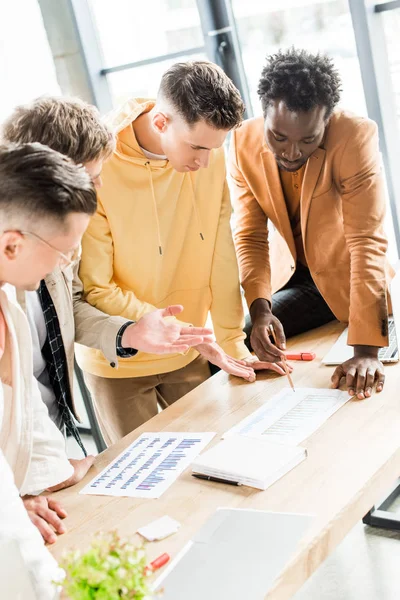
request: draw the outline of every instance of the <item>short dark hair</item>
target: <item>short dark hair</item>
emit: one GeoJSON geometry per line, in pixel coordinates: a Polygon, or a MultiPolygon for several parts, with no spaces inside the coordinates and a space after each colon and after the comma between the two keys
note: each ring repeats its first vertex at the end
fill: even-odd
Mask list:
{"type": "Polygon", "coordinates": [[[216,129],[230,130],[238,126],[242,122],[245,108],[240,93],[229,78],[219,66],[207,61],[189,61],[175,64],[163,74],[159,91],[159,96],[169,101],[188,124],[193,125],[202,120],[216,129]]]}
{"type": "Polygon", "coordinates": [[[65,156],[40,143],[16,145],[0,145],[0,220],[3,226],[13,229],[22,229],[33,223],[51,222],[60,226],[64,224],[67,216],[72,213],[85,213],[92,216],[96,209],[96,193],[90,177],[84,168],[75,164],[65,156]]]}
{"type": "Polygon", "coordinates": [[[102,158],[107,158],[112,152],[114,148],[114,137],[112,133],[104,123],[97,108],[77,98],[69,97],[42,96],[27,104],[16,107],[13,112],[4,122],[1,127],[1,133],[2,141],[8,143],[26,143],[39,142],[69,157],[77,164],[84,164],[102,158]]]}
{"type": "Polygon", "coordinates": [[[326,106],[326,118],[330,116],[334,108],[340,99],[341,85],[341,80],[338,72],[334,66],[333,60],[327,56],[320,54],[312,54],[304,50],[298,50],[292,47],[288,50],[278,52],[267,57],[267,64],[263,69],[258,89],[264,116],[270,103],[276,100],[282,100],[290,111],[297,112],[307,112],[318,106],[326,106]]]}

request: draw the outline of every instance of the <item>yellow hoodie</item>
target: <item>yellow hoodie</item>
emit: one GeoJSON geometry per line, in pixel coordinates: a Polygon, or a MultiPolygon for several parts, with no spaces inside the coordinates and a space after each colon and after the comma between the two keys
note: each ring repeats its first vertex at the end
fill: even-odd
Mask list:
{"type": "MultiPolygon", "coordinates": [[[[80,272],[86,301],[107,314],[118,315],[136,321],[150,311],[173,304],[183,304],[182,321],[197,326],[204,326],[210,310],[217,342],[227,353],[236,358],[242,358],[249,355],[243,341],[243,315],[236,258],[230,230],[231,205],[226,179],[224,151],[220,149],[212,152],[209,167],[196,172],[180,173],[173,169],[167,160],[150,160],[144,156],[135,138],[132,123],[138,116],[154,107],[154,101],[132,100],[111,116],[111,126],[117,134],[117,145],[114,154],[105,164],[102,173],[103,185],[98,196],[98,208],[83,239],[80,272]]],[[[148,376],[172,371],[184,367],[197,357],[198,353],[193,349],[185,354],[154,355],[138,352],[133,358],[119,358],[118,369],[111,366],[100,351],[80,346],[77,353],[80,364],[85,371],[99,376],[117,378],[148,376]]]]}

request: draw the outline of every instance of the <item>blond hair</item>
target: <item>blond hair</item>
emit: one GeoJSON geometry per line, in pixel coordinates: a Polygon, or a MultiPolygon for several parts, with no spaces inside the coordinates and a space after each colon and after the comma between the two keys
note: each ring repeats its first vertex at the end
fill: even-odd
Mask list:
{"type": "Polygon", "coordinates": [[[3,142],[14,143],[26,143],[39,142],[67,156],[77,164],[84,164],[102,158],[106,158],[112,153],[115,143],[113,134],[104,123],[97,108],[77,98],[67,97],[42,96],[25,105],[18,106],[1,126],[0,133],[3,142]]]}

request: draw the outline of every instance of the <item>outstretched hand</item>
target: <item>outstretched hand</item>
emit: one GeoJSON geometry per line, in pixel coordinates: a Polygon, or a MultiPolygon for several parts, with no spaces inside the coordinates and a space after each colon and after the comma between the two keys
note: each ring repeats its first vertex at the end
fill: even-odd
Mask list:
{"type": "Polygon", "coordinates": [[[158,309],[146,314],[135,323],[126,328],[122,337],[122,346],[126,348],[133,348],[143,352],[154,354],[185,353],[191,347],[201,344],[209,344],[214,341],[212,329],[206,328],[185,326],[177,320],[166,318],[175,316],[183,311],[183,306],[179,305],[173,305],[163,309],[158,309]]]}
{"type": "Polygon", "coordinates": [[[235,359],[226,354],[218,344],[214,342],[211,344],[199,344],[195,349],[210,362],[229,374],[240,377],[250,382],[255,381],[256,376],[253,367],[245,362],[247,361],[235,359]]]}

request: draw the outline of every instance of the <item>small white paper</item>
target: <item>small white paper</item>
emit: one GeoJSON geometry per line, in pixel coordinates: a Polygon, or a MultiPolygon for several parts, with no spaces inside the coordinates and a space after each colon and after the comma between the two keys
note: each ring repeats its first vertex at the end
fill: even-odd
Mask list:
{"type": "Polygon", "coordinates": [[[215,435],[215,432],[199,433],[165,432],[155,433],[144,433],[129,446],[97,476],[81,490],[80,494],[104,495],[120,497],[159,498],[207,445],[215,435]]]}
{"type": "Polygon", "coordinates": [[[177,532],[180,526],[179,522],[166,515],[152,522],[145,526],[138,529],[138,533],[142,536],[149,541],[161,540],[177,532]]]}

